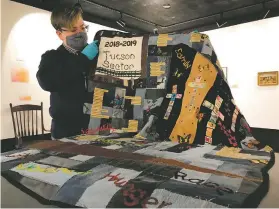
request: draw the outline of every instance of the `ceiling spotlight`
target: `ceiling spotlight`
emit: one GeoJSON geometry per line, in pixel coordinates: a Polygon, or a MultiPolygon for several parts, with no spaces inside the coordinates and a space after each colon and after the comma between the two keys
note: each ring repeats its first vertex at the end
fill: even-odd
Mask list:
{"type": "Polygon", "coordinates": [[[163,7],[165,9],[169,9],[171,7],[170,4],[164,4],[163,7]]]}

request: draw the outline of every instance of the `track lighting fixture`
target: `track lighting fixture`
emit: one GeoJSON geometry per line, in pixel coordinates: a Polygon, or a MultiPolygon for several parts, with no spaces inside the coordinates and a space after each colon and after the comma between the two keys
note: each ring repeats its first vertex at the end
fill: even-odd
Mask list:
{"type": "Polygon", "coordinates": [[[122,12],[121,15],[120,19],[115,22],[120,26],[123,27],[127,26],[126,25],[126,24],[122,19],[122,12]]]}
{"type": "Polygon", "coordinates": [[[227,25],[227,22],[223,22],[223,13],[220,14],[221,18],[220,16],[220,20],[218,23],[216,20],[216,23],[218,27],[219,28],[225,25],[226,23],[227,25]]]}
{"type": "Polygon", "coordinates": [[[270,9],[267,9],[265,6],[265,2],[263,2],[263,12],[264,14],[263,19],[265,19],[269,13],[270,11],[270,9]]]}

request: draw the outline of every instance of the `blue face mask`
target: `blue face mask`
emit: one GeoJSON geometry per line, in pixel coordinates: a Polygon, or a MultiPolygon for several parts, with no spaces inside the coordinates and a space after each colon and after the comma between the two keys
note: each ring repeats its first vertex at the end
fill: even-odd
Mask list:
{"type": "Polygon", "coordinates": [[[69,36],[66,37],[66,44],[70,47],[78,51],[81,51],[87,44],[88,38],[87,33],[83,32],[82,32],[69,36]]]}

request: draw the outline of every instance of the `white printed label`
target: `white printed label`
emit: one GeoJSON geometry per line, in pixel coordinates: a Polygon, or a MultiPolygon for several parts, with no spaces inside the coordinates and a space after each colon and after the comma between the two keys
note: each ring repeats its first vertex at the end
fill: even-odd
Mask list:
{"type": "Polygon", "coordinates": [[[119,78],[127,80],[132,78],[135,79],[140,77],[141,73],[142,46],[143,37],[124,38],[120,37],[116,37],[112,38],[102,37],[100,41],[99,50],[99,54],[96,72],[96,74],[108,75],[119,78]]]}

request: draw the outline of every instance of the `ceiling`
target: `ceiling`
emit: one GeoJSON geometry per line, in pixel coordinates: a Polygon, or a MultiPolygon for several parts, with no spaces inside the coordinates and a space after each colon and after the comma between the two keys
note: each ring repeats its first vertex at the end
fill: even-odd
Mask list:
{"type": "Polygon", "coordinates": [[[78,0],[11,0],[13,1],[50,11],[58,4],[74,4],[78,2],[81,4],[84,11],[84,19],[91,22],[118,29],[123,31],[148,32],[154,33],[154,29],[160,33],[187,32],[194,30],[203,31],[211,30],[263,19],[272,17],[279,16],[279,0],[78,0]],[[124,28],[117,23],[121,19],[125,24],[124,28]]]}

